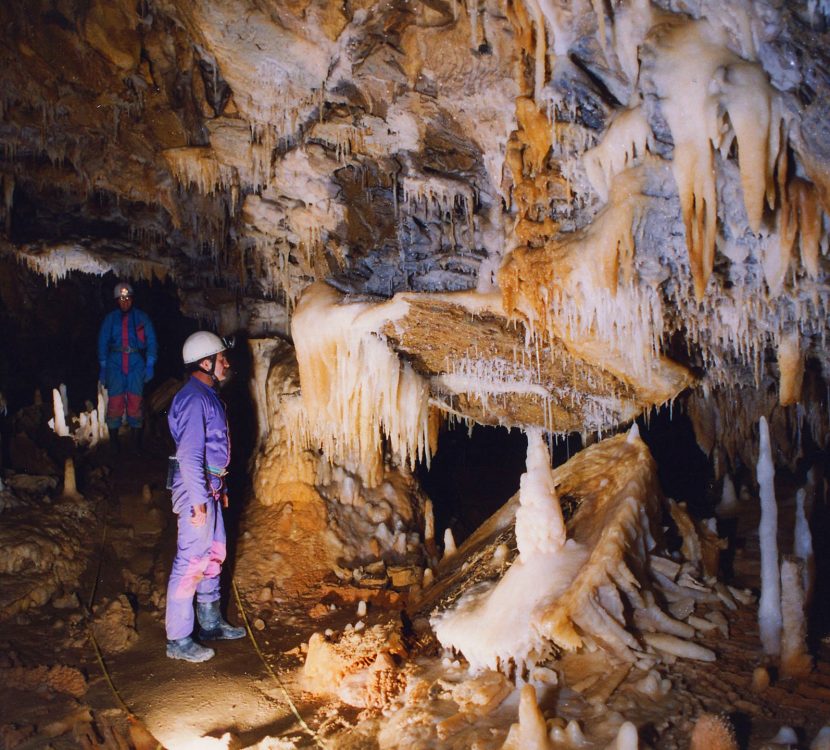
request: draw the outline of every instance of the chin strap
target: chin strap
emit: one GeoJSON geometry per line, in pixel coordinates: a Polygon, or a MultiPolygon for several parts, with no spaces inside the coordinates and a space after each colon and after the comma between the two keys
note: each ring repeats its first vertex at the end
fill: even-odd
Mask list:
{"type": "Polygon", "coordinates": [[[199,371],[209,376],[213,383],[215,387],[220,381],[216,378],[215,373],[216,359],[218,355],[215,354],[208,358],[211,362],[211,366],[209,370],[206,370],[200,367],[199,366],[199,371]]]}

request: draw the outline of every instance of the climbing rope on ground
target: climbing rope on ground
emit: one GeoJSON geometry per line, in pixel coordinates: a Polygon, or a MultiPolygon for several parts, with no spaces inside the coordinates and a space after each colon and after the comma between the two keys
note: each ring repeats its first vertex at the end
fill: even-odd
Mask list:
{"type": "Polygon", "coordinates": [[[326,750],[326,745],[317,733],[303,719],[284,684],[265,658],[257,642],[252,630],[237,587],[235,580],[231,578],[231,585],[239,612],[251,642],[266,670],[281,690],[290,709],[298,723],[313,740],[318,747],[326,750]]]}
{"type": "MultiPolygon", "coordinates": [[[[139,717],[134,714],[121,696],[114,683],[104,660],[102,651],[94,633],[93,624],[93,607],[102,568],[108,528],[109,507],[107,503],[107,510],[104,514],[102,534],[95,576],[89,598],[88,603],[80,602],[85,614],[89,640],[93,647],[99,667],[110,689],[118,704],[126,714],[128,722],[144,734],[152,737],[148,731],[139,717]]],[[[155,750],[165,750],[162,744],[153,737],[152,741],[156,743],[155,750]]]]}
{"type": "MultiPolygon", "coordinates": [[[[89,639],[93,647],[99,667],[108,685],[118,704],[126,714],[129,722],[149,735],[142,721],[127,705],[114,683],[93,630],[92,615],[94,602],[101,573],[108,530],[108,512],[105,512],[96,573],[88,603],[80,602],[85,614],[89,639]]],[[[268,673],[280,689],[297,723],[319,748],[327,750],[326,745],[316,732],[303,719],[284,684],[268,663],[254,636],[235,581],[232,578],[231,583],[238,609],[253,647],[268,673]]],[[[156,743],[155,750],[165,750],[162,744],[153,738],[156,743]]]]}

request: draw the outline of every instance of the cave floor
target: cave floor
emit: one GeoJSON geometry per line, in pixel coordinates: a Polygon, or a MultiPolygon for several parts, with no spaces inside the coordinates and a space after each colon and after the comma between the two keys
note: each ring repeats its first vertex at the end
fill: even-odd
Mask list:
{"type": "MultiPolygon", "coordinates": [[[[354,609],[339,608],[320,618],[318,597],[299,599],[282,604],[278,624],[253,630],[262,658],[249,639],[218,643],[214,660],[196,665],[166,659],[161,600],[175,545],[173,518],[164,486],[164,458],[150,450],[149,455],[100,456],[113,467],[100,522],[81,543],[91,546],[90,567],[83,588],[94,593],[95,605],[113,600],[125,591],[136,612],[134,641],[104,656],[111,687],[81,626],[81,615],[45,605],[3,626],[2,641],[23,664],[62,664],[79,668],[88,677],[88,690],[76,696],[7,683],[0,686],[0,748],[155,748],[157,742],[168,748],[314,747],[316,740],[299,725],[285,696],[289,696],[313,731],[320,729],[328,747],[378,747],[376,736],[384,720],[379,716],[304,692],[299,682],[305,645],[314,631],[342,629],[354,616],[354,609]],[[126,722],[128,710],[141,724],[126,722]],[[318,615],[309,614],[317,603],[318,615]]],[[[639,701],[634,709],[622,688],[599,710],[572,696],[573,714],[588,724],[603,712],[624,711],[639,723],[643,740],[653,748],[685,750],[693,721],[701,711],[730,714],[743,749],[757,750],[785,724],[798,730],[804,748],[830,717],[830,648],[825,640],[814,644],[815,667],[809,676],[796,680],[776,680],[762,693],[752,689],[753,670],[762,663],[754,605],[743,605],[729,612],[730,639],[709,635],[700,642],[719,653],[716,665],[680,660],[660,671],[672,681],[673,689],[664,701],[639,701]]],[[[733,584],[757,590],[758,552],[751,514],[738,528],[733,584]]],[[[410,655],[422,673],[441,664],[433,649],[410,655]]],[[[229,620],[238,624],[242,619],[225,580],[223,588],[229,620]]],[[[509,698],[502,708],[513,715],[502,728],[493,731],[494,747],[498,747],[516,711],[509,698]]],[[[374,608],[366,624],[394,616],[374,608]]],[[[255,622],[255,606],[246,604],[250,621],[255,622]]],[[[462,747],[449,741],[436,747],[462,747]]]]}

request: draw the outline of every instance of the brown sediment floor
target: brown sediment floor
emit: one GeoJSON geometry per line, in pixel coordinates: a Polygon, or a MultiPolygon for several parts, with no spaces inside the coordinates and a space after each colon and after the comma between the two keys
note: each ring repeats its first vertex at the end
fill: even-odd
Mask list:
{"type": "MultiPolygon", "coordinates": [[[[254,632],[262,654],[280,681],[274,679],[249,640],[218,644],[215,659],[197,666],[165,658],[162,598],[175,543],[168,496],[163,489],[163,458],[153,455],[112,459],[113,467],[95,517],[78,543],[90,547],[90,564],[79,594],[88,597],[99,558],[102,563],[94,601],[100,608],[125,593],[138,614],[132,626],[136,635],[122,651],[103,656],[114,687],[129,709],[165,747],[254,747],[275,737],[300,748],[315,745],[293,714],[287,698],[330,748],[387,747],[395,718],[393,708],[353,708],[332,697],[304,692],[300,677],[306,646],[313,632],[341,631],[357,620],[357,600],[372,600],[365,620],[367,629],[390,618],[403,621],[408,655],[399,667],[413,682],[422,681],[425,702],[411,705],[413,715],[449,718],[457,709],[447,688],[464,680],[463,670],[442,663],[442,653],[425,629],[424,608],[403,598],[387,610],[385,598],[332,580],[301,598],[268,605],[274,616],[254,632]]],[[[785,724],[796,728],[805,748],[830,717],[830,655],[827,644],[819,643],[813,671],[801,679],[779,679],[771,668],[771,684],[761,693],[752,688],[753,669],[763,664],[754,604],[738,604],[736,610],[721,607],[729,623],[729,639],[713,632],[698,640],[719,655],[714,665],[680,659],[658,669],[673,687],[657,700],[635,687],[646,675],[631,669],[621,676],[608,673],[606,681],[621,680],[609,696],[602,696],[603,685],[586,681],[581,692],[553,687],[541,705],[547,718],[579,719],[588,738],[603,742],[622,717],[637,723],[643,747],[685,749],[695,718],[704,711],[730,715],[743,748],[758,749],[785,724]]],[[[85,633],[83,608],[56,609],[50,604],[28,611],[2,624],[3,661],[0,665],[0,747],[53,748],[140,746],[121,706],[104,677],[85,633]]],[[[757,516],[751,509],[737,525],[733,585],[758,591],[757,516]]],[[[492,740],[482,747],[499,747],[518,711],[515,694],[483,722],[492,740]]],[[[490,534],[482,534],[483,546],[503,542],[497,521],[490,534]]],[[[423,747],[464,747],[461,735],[423,747]]],[[[246,599],[245,606],[252,623],[257,619],[261,604],[246,599]]],[[[241,620],[234,601],[228,602],[229,620],[241,620]]],[[[789,517],[786,503],[782,501],[781,519],[789,517]]],[[[563,670],[583,668],[564,663],[563,670]]]]}

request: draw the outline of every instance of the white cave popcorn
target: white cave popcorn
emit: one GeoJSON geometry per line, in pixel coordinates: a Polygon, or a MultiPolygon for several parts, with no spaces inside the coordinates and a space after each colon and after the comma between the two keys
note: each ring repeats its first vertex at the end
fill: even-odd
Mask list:
{"type": "Polygon", "coordinates": [[[587,551],[572,540],[567,540],[561,508],[555,492],[548,451],[540,429],[528,430],[527,470],[520,482],[520,506],[516,516],[516,535],[520,554],[498,584],[485,590],[473,590],[462,598],[454,609],[434,616],[431,620],[438,639],[444,647],[460,651],[468,661],[471,671],[506,668],[511,660],[518,666],[530,667],[545,655],[547,641],[537,629],[537,612],[565,591],[587,559],[587,551]]]}

